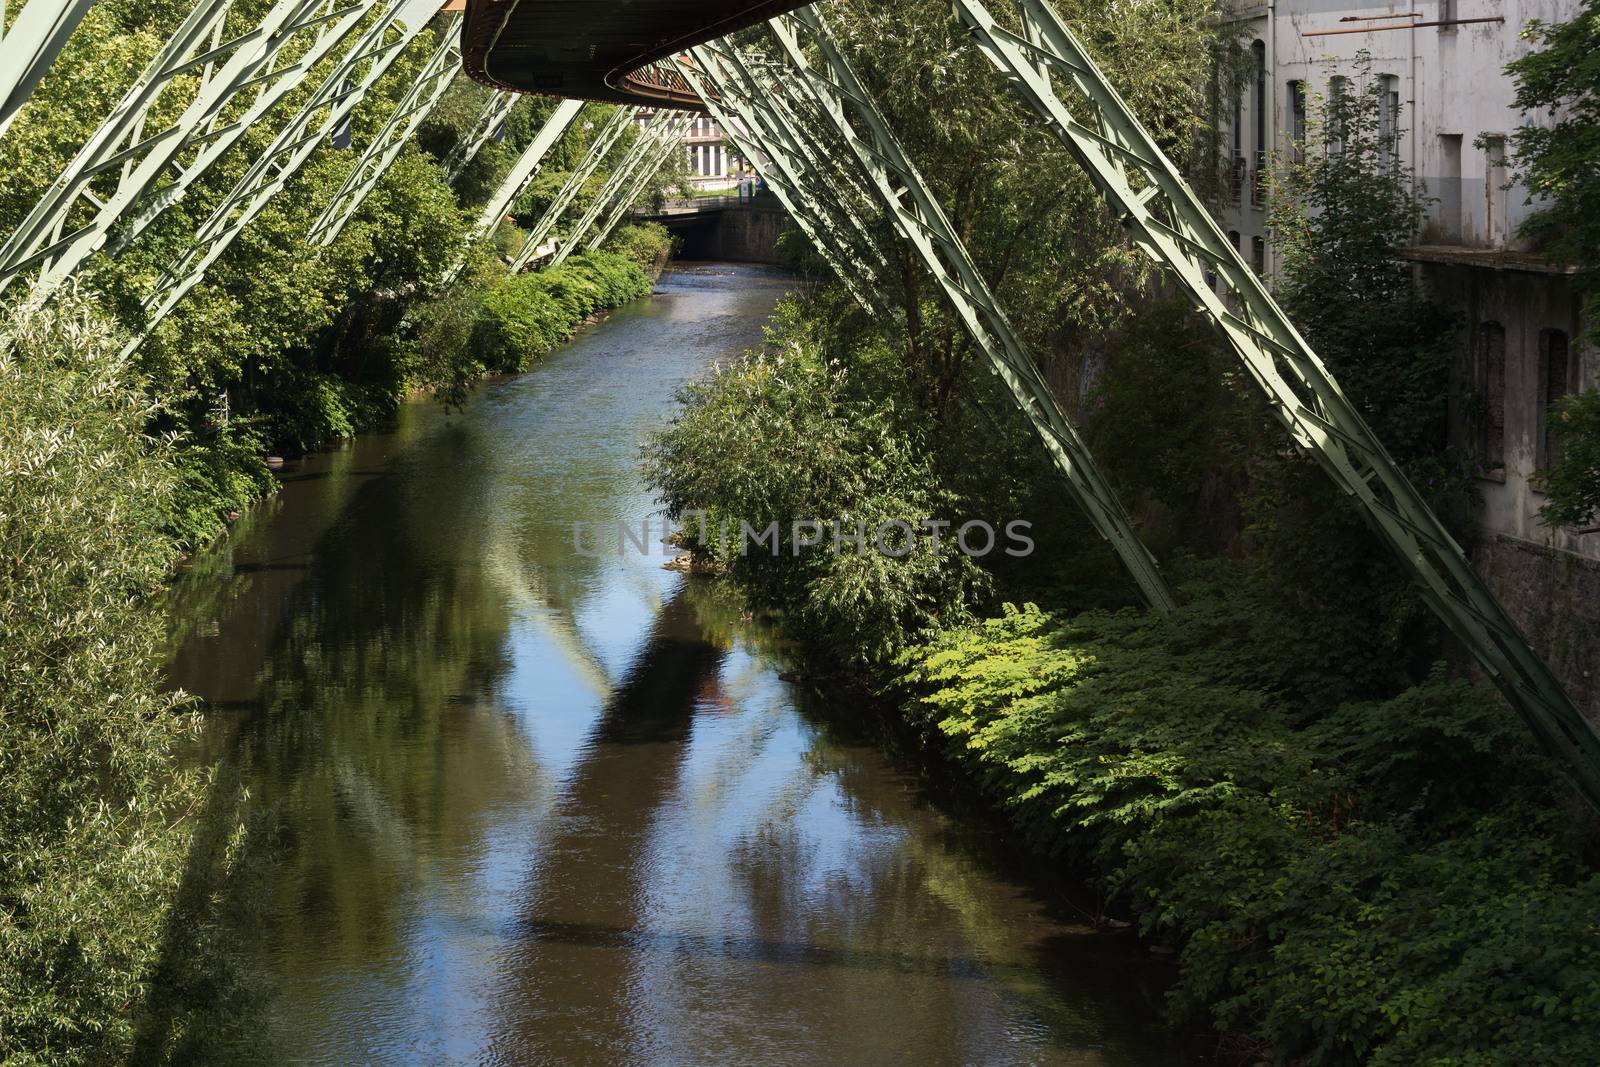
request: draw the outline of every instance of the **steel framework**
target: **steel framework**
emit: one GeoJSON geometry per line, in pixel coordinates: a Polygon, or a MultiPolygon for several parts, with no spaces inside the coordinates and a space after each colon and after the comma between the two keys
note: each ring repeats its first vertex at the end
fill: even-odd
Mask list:
{"type": "Polygon", "coordinates": [[[563,100],[555,109],[503,180],[480,214],[472,232],[472,240],[480,240],[488,236],[506,216],[511,207],[537,175],[549,151],[577,118],[585,105],[581,100],[563,100]]]}
{"type": "Polygon", "coordinates": [[[538,256],[538,251],[549,238],[558,222],[636,117],[639,109],[632,107],[619,107],[594,140],[581,163],[568,177],[555,197],[536,223],[510,265],[511,272],[515,273],[523,269],[538,256]]]}
{"type": "Polygon", "coordinates": [[[468,135],[456,144],[445,161],[444,168],[447,181],[453,182],[476,156],[483,146],[501,130],[512,109],[519,99],[518,95],[507,91],[495,91],[485,104],[468,135]]]}
{"type": "Polygon", "coordinates": [[[17,16],[9,31],[4,30],[5,4],[0,1],[0,136],[4,133],[51,65],[80,21],[92,5],[93,0],[30,0],[17,16]]]}
{"type": "Polygon", "coordinates": [[[393,0],[347,50],[301,110],[279,133],[198,229],[190,243],[164,271],[143,303],[145,324],[125,349],[130,355],[200,280],[209,268],[292,177],[332,131],[343,125],[368,91],[426,25],[437,8],[437,0],[393,0]]]}
{"type": "MultiPolygon", "coordinates": [[[[658,110],[629,147],[628,151],[609,175],[606,182],[550,259],[549,266],[557,266],[570,256],[601,215],[625,190],[633,187],[635,177],[663,143],[672,143],[681,131],[681,117],[687,113],[658,110]]],[[[650,167],[645,180],[655,169],[650,167]]]]}
{"type": "Polygon", "coordinates": [[[1299,448],[1313,457],[1354,502],[1420,588],[1427,603],[1468,648],[1549,751],[1566,765],[1590,802],[1600,807],[1600,739],[1467,561],[1462,550],[1412,486],[1331,375],[1172,164],[1053,9],[1041,0],[1017,0],[1020,33],[999,23],[979,0],[953,0],[955,10],[981,49],[1085,171],[1144,251],[1163,265],[1220,332],[1271,403],[1272,410],[1299,448]],[[1077,112],[1056,91],[1057,83],[1065,86],[1077,112]],[[1208,283],[1207,273],[1214,275],[1225,295],[1208,283]]]}
{"type": "Polygon", "coordinates": [[[873,266],[885,266],[879,251],[868,242],[865,253],[858,242],[870,232],[864,220],[851,207],[843,189],[818,188],[823,171],[819,159],[787,111],[770,105],[775,97],[762,94],[736,51],[709,45],[692,49],[693,63],[683,62],[680,68],[723,130],[736,142],[747,159],[766,159],[771,165],[764,169],[766,183],[853,298],[869,314],[888,315],[887,305],[881,300],[873,266]]]}
{"type": "Polygon", "coordinates": [[[297,85],[353,30],[371,8],[373,0],[278,0],[255,27],[227,41],[222,39],[231,0],[200,0],[171,38],[0,249],[0,291],[33,266],[41,269],[33,291],[47,293],[76,271],[87,258],[114,238],[113,251],[121,248],[185,193],[250,127],[297,85]],[[184,75],[199,72],[201,86],[176,120],[152,132],[145,127],[167,93],[184,75]]]}
{"type": "Polygon", "coordinates": [[[585,248],[592,251],[600,247],[630,210],[651,179],[682,144],[682,135],[693,120],[692,114],[682,111],[670,125],[671,128],[662,135],[658,143],[648,152],[645,160],[632,175],[586,242],[585,248]]]}
{"type": "Polygon", "coordinates": [[[1040,436],[1073,496],[1096,530],[1109,541],[1150,606],[1158,612],[1170,611],[1176,602],[1153,557],[1133,529],[1131,520],[1047,383],[917,169],[900,144],[889,123],[813,8],[769,22],[792,74],[781,83],[804,82],[820,116],[850,148],[877,195],[880,205],[904,238],[915,249],[977,344],[1040,436]],[[797,27],[803,27],[818,50],[823,67],[814,69],[802,48],[797,27]],[[852,115],[865,127],[866,137],[857,132],[852,115]]]}
{"type": "Polygon", "coordinates": [[[354,216],[421,124],[437,106],[460,68],[459,31],[461,16],[453,15],[441,26],[439,43],[417,80],[410,85],[380,131],[367,146],[338,191],[311,228],[308,240],[314,246],[330,246],[354,216]]]}

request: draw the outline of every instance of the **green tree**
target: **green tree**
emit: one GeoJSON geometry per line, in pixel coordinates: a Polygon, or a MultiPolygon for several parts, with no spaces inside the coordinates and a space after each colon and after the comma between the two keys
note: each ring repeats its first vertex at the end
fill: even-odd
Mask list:
{"type": "MultiPolygon", "coordinates": [[[[1586,290],[1585,311],[1593,339],[1600,343],[1600,1],[1588,0],[1573,19],[1564,23],[1529,22],[1522,35],[1539,47],[1507,66],[1516,84],[1516,104],[1531,120],[1513,134],[1516,175],[1536,199],[1536,209],[1523,224],[1522,233],[1539,240],[1548,253],[1580,268],[1579,280],[1586,290]]],[[[1546,523],[1579,525],[1589,522],[1600,505],[1600,395],[1592,392],[1565,399],[1554,414],[1564,444],[1563,455],[1548,473],[1548,500],[1540,512],[1546,523]]]]}

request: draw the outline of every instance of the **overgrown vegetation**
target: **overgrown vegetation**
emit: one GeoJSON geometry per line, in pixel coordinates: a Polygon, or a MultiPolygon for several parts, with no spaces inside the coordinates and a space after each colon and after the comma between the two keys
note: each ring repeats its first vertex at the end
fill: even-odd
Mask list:
{"type": "MultiPolygon", "coordinates": [[[[1585,312],[1592,342],[1600,343],[1600,61],[1600,2],[1587,0],[1573,19],[1560,25],[1531,20],[1522,33],[1539,47],[1508,66],[1517,87],[1516,104],[1531,121],[1517,129],[1513,139],[1516,174],[1541,204],[1523,225],[1523,235],[1537,239],[1548,254],[1580,268],[1579,282],[1586,290],[1585,312]]],[[[1600,395],[1593,391],[1564,399],[1553,415],[1563,446],[1562,458],[1547,472],[1547,502],[1540,512],[1546,523],[1579,526],[1591,524],[1600,512],[1600,395]]]]}
{"type": "MultiPolygon", "coordinates": [[[[698,557],[723,567],[805,644],[809,673],[866,681],[1006,812],[1034,848],[1072,858],[1104,881],[1109,904],[1180,955],[1174,1012],[1210,1019],[1252,1063],[1521,1063],[1589,1060],[1600,1043],[1599,883],[1584,860],[1585,829],[1564,782],[1496,694],[1462,677],[1451,646],[1372,535],[1311,460],[1293,453],[1254,385],[1209,329],[1147,273],[1073,170],[968,49],[936,4],[835,4],[830,17],[942,201],[1182,590],[1183,607],[1166,619],[1133,608],[1129,585],[1066,499],[1037,442],[907,257],[881,283],[905,314],[887,338],[830,285],[785,306],[763,349],[686,390],[684,412],[654,443],[646,468],[698,557]],[[788,520],[854,518],[1033,520],[1039,548],[1024,565],[930,549],[867,561],[789,536],[788,520]],[[779,551],[732,552],[718,542],[719,527],[782,522],[779,551]]],[[[1450,316],[1416,292],[1396,251],[1414,234],[1421,208],[1372,78],[1358,75],[1348,93],[1321,103],[1304,154],[1280,161],[1271,216],[1283,262],[1274,290],[1408,475],[1464,540],[1473,503],[1465,460],[1445,447],[1450,316]]],[[[1166,145],[1204,171],[1206,138],[1187,118],[1226,42],[1193,32],[1200,13],[1175,4],[1112,13],[1073,9],[1074,25],[1166,145]]]]}

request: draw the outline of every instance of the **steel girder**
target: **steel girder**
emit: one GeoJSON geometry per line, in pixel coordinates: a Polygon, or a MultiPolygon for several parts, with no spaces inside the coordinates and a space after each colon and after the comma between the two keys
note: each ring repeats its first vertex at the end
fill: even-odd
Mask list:
{"type": "Polygon", "coordinates": [[[605,158],[637,116],[638,108],[629,106],[619,106],[611,118],[596,137],[580,164],[568,177],[555,197],[538,220],[510,265],[511,273],[519,272],[538,256],[538,250],[551,235],[558,223],[582,189],[598,169],[605,158]]]}
{"type": "Polygon", "coordinates": [[[438,6],[437,0],[393,0],[345,52],[311,98],[274,139],[197,230],[189,245],[164,271],[142,303],[146,324],[124,348],[127,355],[137,350],[152,331],[202,278],[208,269],[281,190],[332,131],[345,123],[368,91],[426,25],[438,6]]]}
{"type": "Polygon", "coordinates": [[[33,266],[42,266],[33,291],[47,293],[76,271],[89,256],[112,240],[117,251],[177,200],[253,123],[305,78],[314,66],[348,35],[371,7],[373,0],[278,0],[254,28],[230,41],[221,40],[230,0],[201,0],[111,113],[70,162],[0,250],[0,291],[33,266]],[[176,121],[151,134],[145,127],[154,107],[176,78],[199,71],[201,87],[176,121]],[[94,183],[120,169],[114,188],[104,199],[94,191],[94,183]],[[253,91],[255,96],[240,114],[233,107],[253,91]],[[314,35],[306,48],[290,58],[308,33],[314,35]],[[191,147],[199,150],[186,164],[181,159],[191,147]]]}
{"type": "Polygon", "coordinates": [[[445,161],[444,169],[447,182],[453,182],[484,146],[502,127],[519,98],[517,94],[506,91],[495,91],[485,104],[468,135],[456,144],[445,161]]]}
{"type": "Polygon", "coordinates": [[[884,116],[815,10],[808,8],[769,23],[795,77],[807,80],[816,92],[822,115],[848,145],[876,192],[881,205],[904,239],[914,247],[973,338],[1039,435],[1066,480],[1070,493],[1098,532],[1109,541],[1152,609],[1164,613],[1175,607],[1175,599],[1150,552],[1136,535],[1129,517],[979,271],[884,116]],[[802,50],[796,27],[804,27],[822,57],[822,69],[814,69],[802,50]],[[857,132],[852,115],[866,128],[865,137],[857,132]]]}
{"type": "Polygon", "coordinates": [[[860,271],[856,281],[864,286],[874,310],[887,314],[888,306],[878,298],[879,284],[875,275],[888,272],[888,262],[872,239],[872,229],[856,205],[854,192],[866,193],[854,184],[855,175],[829,165],[833,154],[815,138],[804,118],[790,105],[782,78],[761,78],[738,50],[711,44],[695,51],[698,58],[719,80],[723,94],[744,107],[741,116],[761,130],[769,147],[784,156],[779,163],[806,204],[806,212],[819,220],[836,245],[836,252],[860,271]]]}
{"type": "Polygon", "coordinates": [[[505,217],[513,204],[537,175],[547,154],[575,120],[585,105],[583,101],[565,99],[558,105],[505,177],[481,213],[472,231],[471,241],[487,238],[505,217]]]}
{"type": "Polygon", "coordinates": [[[460,15],[452,15],[440,30],[439,43],[417,80],[410,85],[380,131],[366,147],[339,190],[311,228],[308,242],[314,246],[330,246],[354,216],[417,129],[439,103],[461,67],[459,44],[460,15]]]}
{"type": "Polygon", "coordinates": [[[0,136],[5,131],[37,86],[94,0],[30,0],[19,14],[9,31],[3,29],[5,4],[0,1],[0,136]]]}
{"type": "Polygon", "coordinates": [[[548,265],[555,266],[565,261],[600,216],[631,182],[634,175],[670,131],[674,138],[679,128],[677,113],[662,109],[658,111],[640,132],[621,161],[609,174],[606,182],[553,255],[548,265]]]}
{"type": "Polygon", "coordinates": [[[772,114],[758,112],[756,101],[735,89],[718,56],[704,46],[691,51],[693,63],[679,59],[680,70],[724,131],[734,140],[748,160],[765,159],[770,166],[762,168],[768,186],[855,301],[869,314],[882,314],[885,309],[878,303],[876,284],[869,267],[855,256],[836,219],[812,186],[812,171],[793,153],[787,139],[780,140],[768,126],[772,114]]]}
{"type": "Polygon", "coordinates": [[[671,129],[661,137],[660,143],[648,153],[643,163],[632,175],[613,203],[611,209],[596,227],[584,247],[590,251],[598,249],[627,214],[648,183],[675,151],[682,147],[681,136],[693,118],[686,111],[671,124],[671,129]]]}
{"type": "Polygon", "coordinates": [[[1164,265],[1200,309],[1220,330],[1299,448],[1314,457],[1356,504],[1420,588],[1429,606],[1469,649],[1550,752],[1562,761],[1590,802],[1600,808],[1600,739],[1467,561],[1462,550],[1412,486],[1331,375],[1172,164],[1053,9],[1041,0],[1018,0],[1021,34],[998,23],[979,0],[953,0],[955,10],[979,46],[1083,169],[1144,251],[1164,265]],[[1070,88],[1077,114],[1056,94],[1057,79],[1070,88]],[[1221,297],[1206,279],[1212,272],[1228,294],[1221,297]]]}

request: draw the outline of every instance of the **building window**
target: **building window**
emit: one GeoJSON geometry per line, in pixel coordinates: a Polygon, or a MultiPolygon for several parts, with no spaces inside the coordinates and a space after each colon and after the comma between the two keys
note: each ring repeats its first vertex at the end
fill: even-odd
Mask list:
{"type": "Polygon", "coordinates": [[[1236,84],[1232,94],[1232,113],[1231,132],[1232,150],[1229,165],[1229,190],[1231,202],[1236,204],[1240,202],[1246,176],[1247,165],[1244,153],[1243,131],[1244,123],[1243,92],[1236,84]]]}
{"type": "Polygon", "coordinates": [[[1294,160],[1299,163],[1304,157],[1304,144],[1307,128],[1307,96],[1305,82],[1293,79],[1287,83],[1289,113],[1288,133],[1294,160]]]}
{"type": "Polygon", "coordinates": [[[1572,364],[1567,334],[1561,330],[1547,329],[1541,331],[1539,337],[1541,400],[1538,423],[1539,428],[1537,465],[1539,469],[1546,469],[1558,463],[1561,457],[1561,444],[1559,435],[1553,432],[1551,408],[1572,391],[1572,364]]]}
{"type": "Polygon", "coordinates": [[[1351,105],[1349,99],[1349,79],[1341,75],[1335,75],[1329,81],[1329,118],[1327,134],[1327,149],[1333,156],[1342,154],[1344,146],[1346,129],[1351,105]]]}
{"type": "Polygon", "coordinates": [[[1439,138],[1439,184],[1437,192],[1437,239],[1445,243],[1453,244],[1461,241],[1463,228],[1462,171],[1462,135],[1440,133],[1439,138]]]}
{"type": "Polygon", "coordinates": [[[1255,152],[1250,182],[1252,204],[1258,207],[1264,205],[1265,195],[1267,146],[1267,112],[1266,89],[1267,80],[1266,49],[1263,41],[1257,40],[1252,45],[1255,73],[1252,102],[1255,136],[1255,152]]]}
{"type": "Polygon", "coordinates": [[[1478,421],[1478,453],[1481,463],[1481,473],[1491,474],[1503,471],[1505,459],[1505,392],[1506,374],[1505,351],[1505,330],[1499,322],[1489,321],[1480,324],[1478,332],[1478,380],[1482,409],[1478,421]]]}
{"type": "Polygon", "coordinates": [[[1252,267],[1258,276],[1265,274],[1266,264],[1265,243],[1262,237],[1257,236],[1251,239],[1251,253],[1252,267]]]}
{"type": "Polygon", "coordinates": [[[1386,166],[1392,162],[1398,153],[1400,99],[1398,78],[1393,75],[1379,75],[1378,80],[1379,127],[1379,147],[1381,159],[1386,166]]]}
{"type": "Polygon", "coordinates": [[[1241,250],[1241,236],[1238,231],[1230,230],[1228,233],[1228,238],[1234,250],[1237,252],[1241,250]]]}
{"type": "Polygon", "coordinates": [[[1506,187],[1508,183],[1505,153],[1505,139],[1503,135],[1489,135],[1484,138],[1485,154],[1485,192],[1486,236],[1493,245],[1503,242],[1507,234],[1506,219],[1506,187]]]}

